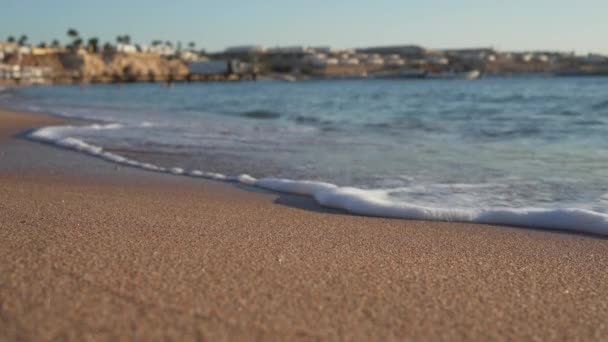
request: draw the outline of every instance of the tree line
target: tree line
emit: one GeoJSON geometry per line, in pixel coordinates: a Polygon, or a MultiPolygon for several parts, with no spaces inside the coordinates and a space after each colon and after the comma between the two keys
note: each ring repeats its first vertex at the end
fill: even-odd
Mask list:
{"type": "MultiPolygon", "coordinates": [[[[85,45],[85,40],[76,29],[69,28],[66,33],[71,42],[63,46],[69,50],[76,51],[83,48],[92,53],[97,53],[101,51],[101,47],[105,51],[110,51],[115,50],[115,46],[108,42],[104,43],[103,47],[99,46],[101,40],[97,37],[92,37],[87,40],[85,45]]],[[[7,38],[7,42],[11,43],[15,43],[21,46],[29,46],[28,41],[29,37],[24,34],[17,38],[12,35],[7,38]]],[[[43,48],[61,48],[62,46],[58,39],[53,39],[49,45],[47,42],[40,42],[36,47],[43,48]]],[[[125,34],[116,36],[116,43],[119,44],[131,45],[131,36],[128,34],[125,34]]],[[[151,45],[156,47],[163,45],[172,48],[174,47],[173,41],[151,40],[151,45]]],[[[196,45],[195,42],[189,42],[188,45],[189,49],[193,51],[196,45]]],[[[178,42],[175,46],[179,52],[181,49],[181,42],[178,42]]]]}

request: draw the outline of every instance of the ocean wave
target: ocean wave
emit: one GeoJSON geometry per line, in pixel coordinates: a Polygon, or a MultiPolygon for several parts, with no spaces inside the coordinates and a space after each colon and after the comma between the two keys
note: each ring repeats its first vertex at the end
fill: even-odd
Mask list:
{"type": "Polygon", "coordinates": [[[488,128],[479,130],[479,134],[484,137],[491,138],[518,138],[527,137],[538,136],[542,134],[542,130],[540,128],[532,127],[521,127],[523,128],[501,130],[497,128],[488,129],[488,128]]]}
{"type": "Polygon", "coordinates": [[[312,116],[300,115],[298,115],[294,117],[293,120],[298,123],[311,124],[317,124],[322,122],[321,118],[312,116]]]}
{"type": "Polygon", "coordinates": [[[561,116],[579,116],[583,114],[579,111],[572,110],[568,109],[562,109],[564,110],[557,111],[557,114],[561,116]]]}
{"type": "MultiPolygon", "coordinates": [[[[165,168],[127,158],[114,153],[105,151],[101,146],[90,144],[80,139],[68,136],[64,136],[62,133],[75,129],[75,126],[49,126],[35,130],[28,135],[29,138],[36,141],[47,143],[64,148],[81,152],[113,162],[126,165],[139,167],[144,169],[163,172],[168,170],[165,168]]],[[[84,126],[84,129],[97,129],[100,127],[94,128],[84,126]]],[[[81,129],[82,127],[77,127],[81,129]]]]}
{"type": "Polygon", "coordinates": [[[605,124],[605,122],[601,120],[597,119],[590,119],[586,120],[578,120],[573,122],[573,124],[581,126],[600,126],[605,124]]]}
{"type": "Polygon", "coordinates": [[[78,126],[79,129],[96,130],[112,130],[124,128],[124,125],[117,123],[110,123],[106,124],[93,124],[85,126],[78,126]]]}
{"type": "MultiPolygon", "coordinates": [[[[469,209],[431,207],[396,201],[390,198],[390,190],[371,190],[348,187],[342,187],[329,183],[315,181],[268,178],[257,179],[246,174],[231,176],[197,170],[189,171],[179,167],[166,168],[124,157],[115,153],[104,151],[103,147],[94,145],[73,137],[66,136],[66,132],[70,132],[75,126],[51,126],[38,129],[29,134],[30,139],[77,151],[116,163],[152,171],[235,182],[268,190],[311,197],[322,206],[341,210],[358,215],[408,219],[459,222],[467,222],[528,227],[534,228],[583,232],[604,235],[608,235],[608,215],[585,209],[569,208],[544,209],[540,208],[491,208],[469,209]]],[[[98,126],[94,128],[85,126],[85,129],[112,129],[107,127],[98,126]]],[[[113,129],[119,129],[117,125],[113,129]]]]}
{"type": "Polygon", "coordinates": [[[475,99],[477,100],[484,101],[492,103],[500,104],[505,103],[519,102],[523,101],[528,100],[527,96],[523,94],[507,94],[509,95],[497,96],[492,96],[484,98],[479,96],[475,99]]]}
{"type": "Polygon", "coordinates": [[[252,119],[277,119],[281,117],[281,113],[265,110],[255,110],[251,111],[248,111],[240,113],[239,114],[240,116],[252,119]]]}
{"type": "Polygon", "coordinates": [[[395,119],[390,121],[378,122],[373,122],[362,125],[367,128],[378,129],[394,129],[402,131],[420,131],[429,133],[434,132],[442,132],[446,130],[442,127],[429,123],[428,123],[421,119],[415,118],[403,118],[399,119],[395,119]]]}
{"type": "Polygon", "coordinates": [[[608,100],[605,100],[600,102],[590,105],[593,110],[597,110],[608,109],[608,100]]]}

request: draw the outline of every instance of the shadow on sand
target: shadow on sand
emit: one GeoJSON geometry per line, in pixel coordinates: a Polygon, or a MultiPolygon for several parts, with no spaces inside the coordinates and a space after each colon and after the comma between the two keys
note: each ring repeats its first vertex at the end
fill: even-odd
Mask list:
{"type": "MultiPolygon", "coordinates": [[[[345,210],[328,208],[322,206],[308,196],[288,194],[261,189],[246,185],[235,183],[231,183],[237,188],[245,191],[272,195],[277,196],[272,203],[287,207],[334,215],[369,217],[374,217],[388,220],[403,221],[414,221],[409,219],[362,215],[351,213],[345,210]]],[[[569,230],[538,228],[524,226],[489,224],[470,222],[461,222],[431,221],[427,222],[435,222],[440,224],[444,223],[457,223],[488,227],[490,229],[511,229],[524,230],[567,235],[589,237],[604,240],[608,240],[608,236],[592,233],[569,230]]]]}

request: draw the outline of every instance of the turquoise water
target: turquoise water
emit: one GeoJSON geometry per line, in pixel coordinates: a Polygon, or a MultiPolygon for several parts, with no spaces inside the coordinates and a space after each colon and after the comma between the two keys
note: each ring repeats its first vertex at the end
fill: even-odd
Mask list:
{"type": "Polygon", "coordinates": [[[514,78],[465,81],[345,80],[341,81],[218,83],[177,84],[170,90],[156,84],[113,85],[36,87],[13,90],[0,96],[0,104],[106,123],[96,128],[72,128],[61,133],[131,159],[164,167],[211,171],[231,175],[246,173],[252,176],[313,180],[377,191],[392,201],[436,208],[478,209],[483,208],[578,208],[608,214],[608,78],[514,78]]]}

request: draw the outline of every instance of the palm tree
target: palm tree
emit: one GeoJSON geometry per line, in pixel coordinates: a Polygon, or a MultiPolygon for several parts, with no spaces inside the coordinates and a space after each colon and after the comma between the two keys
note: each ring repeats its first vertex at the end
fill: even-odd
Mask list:
{"type": "Polygon", "coordinates": [[[69,30],[68,28],[67,34],[70,38],[74,39],[79,37],[79,34],[77,30],[72,28],[70,28],[69,30]]]}
{"type": "Polygon", "coordinates": [[[99,40],[97,37],[93,37],[88,40],[87,49],[89,52],[96,53],[99,51],[99,40]]]}
{"type": "Polygon", "coordinates": [[[83,40],[80,38],[78,38],[73,41],[72,46],[73,48],[77,49],[81,47],[83,43],[83,40]]]}
{"type": "Polygon", "coordinates": [[[194,50],[194,49],[196,45],[197,44],[193,41],[192,41],[188,43],[189,48],[192,50],[194,50]]]}
{"type": "Polygon", "coordinates": [[[25,45],[28,39],[28,36],[26,35],[21,35],[21,36],[18,41],[18,45],[23,46],[25,45]]]}
{"type": "Polygon", "coordinates": [[[42,42],[40,43],[39,43],[37,47],[40,48],[47,48],[48,46],[46,42],[42,42]]]}
{"type": "Polygon", "coordinates": [[[162,44],[162,41],[160,40],[153,40],[151,43],[152,46],[158,46],[162,44]]]}
{"type": "Polygon", "coordinates": [[[114,51],[114,47],[110,42],[106,42],[103,46],[103,49],[104,53],[108,53],[114,51]]]}
{"type": "Polygon", "coordinates": [[[54,48],[59,48],[60,46],[60,44],[58,40],[56,39],[54,39],[51,43],[51,47],[54,48]]]}
{"type": "Polygon", "coordinates": [[[130,36],[127,34],[123,35],[120,35],[116,37],[116,39],[117,43],[121,43],[126,45],[130,44],[131,40],[130,36]]]}
{"type": "Polygon", "coordinates": [[[82,39],[79,38],[79,34],[77,30],[70,27],[67,31],[67,35],[72,39],[72,43],[68,46],[71,50],[75,50],[81,46],[82,44],[82,39]]]}
{"type": "Polygon", "coordinates": [[[11,43],[15,43],[16,41],[15,37],[13,36],[9,36],[7,39],[8,42],[11,43]]]}

